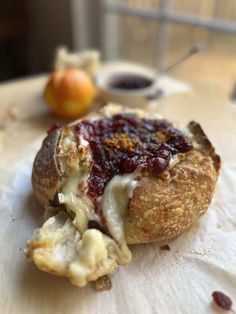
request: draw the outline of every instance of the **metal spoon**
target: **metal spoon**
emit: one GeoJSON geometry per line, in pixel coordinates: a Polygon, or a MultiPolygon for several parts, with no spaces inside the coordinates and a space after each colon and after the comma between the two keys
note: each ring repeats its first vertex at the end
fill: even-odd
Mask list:
{"type": "Polygon", "coordinates": [[[185,54],[179,59],[172,64],[168,66],[163,68],[164,69],[160,71],[163,72],[165,73],[168,72],[180,64],[184,61],[186,60],[195,54],[201,52],[204,48],[203,44],[201,43],[195,43],[186,54],[185,54]]]}
{"type": "MultiPolygon", "coordinates": [[[[186,54],[185,54],[179,59],[173,63],[162,69],[158,72],[158,76],[160,76],[160,73],[165,73],[169,72],[189,58],[196,54],[200,52],[204,49],[204,45],[201,43],[195,43],[186,54]]],[[[162,90],[157,88],[157,90],[149,96],[148,97],[149,100],[151,100],[159,98],[163,95],[163,91],[162,90]]]]}

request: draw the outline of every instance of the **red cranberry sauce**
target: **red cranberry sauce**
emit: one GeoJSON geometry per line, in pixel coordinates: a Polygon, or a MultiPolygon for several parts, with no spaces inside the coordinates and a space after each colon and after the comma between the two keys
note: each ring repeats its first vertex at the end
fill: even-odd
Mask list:
{"type": "Polygon", "coordinates": [[[153,84],[153,80],[150,79],[145,77],[145,76],[129,74],[123,74],[116,76],[109,84],[110,87],[117,89],[133,90],[133,89],[137,90],[138,89],[146,88],[152,85],[153,84]]]}
{"type": "Polygon", "coordinates": [[[126,113],[124,114],[117,114],[110,118],[104,118],[96,119],[92,121],[84,120],[75,126],[76,133],[82,135],[84,139],[89,142],[93,157],[93,165],[88,180],[88,194],[95,200],[102,195],[106,186],[115,175],[120,174],[131,173],[137,168],[144,170],[154,176],[158,176],[164,172],[168,167],[172,156],[178,153],[183,153],[192,149],[192,142],[180,131],[173,127],[170,123],[165,120],[158,120],[154,119],[140,118],[133,114],[126,113]]]}

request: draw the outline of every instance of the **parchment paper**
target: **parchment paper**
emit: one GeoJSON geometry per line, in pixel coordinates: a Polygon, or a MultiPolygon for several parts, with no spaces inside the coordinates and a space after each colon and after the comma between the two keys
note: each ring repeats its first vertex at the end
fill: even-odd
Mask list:
{"type": "Polygon", "coordinates": [[[222,157],[223,164],[213,201],[206,215],[195,225],[175,240],[169,241],[170,251],[159,251],[160,244],[151,244],[132,247],[133,261],[129,266],[119,268],[113,277],[113,287],[111,291],[99,293],[95,292],[91,286],[81,289],[71,285],[67,280],[40,271],[31,263],[26,260],[23,250],[27,239],[32,235],[34,229],[42,224],[42,211],[32,193],[31,178],[32,162],[48,127],[52,124],[54,119],[44,107],[40,95],[46,78],[42,77],[28,81],[6,85],[0,88],[1,127],[0,134],[0,294],[0,313],[82,313],[201,313],[216,313],[217,309],[211,304],[211,295],[214,290],[219,290],[229,295],[236,305],[236,139],[236,110],[224,97],[217,86],[205,83],[194,87],[192,91],[166,97],[158,103],[151,103],[146,109],[150,111],[158,111],[166,117],[184,123],[192,119],[200,122],[222,157]]]}

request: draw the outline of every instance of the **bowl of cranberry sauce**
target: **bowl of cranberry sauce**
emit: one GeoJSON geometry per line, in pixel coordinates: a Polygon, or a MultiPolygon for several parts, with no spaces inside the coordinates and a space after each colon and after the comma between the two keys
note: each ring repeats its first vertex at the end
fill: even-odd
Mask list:
{"type": "Polygon", "coordinates": [[[119,67],[115,65],[109,68],[109,69],[102,72],[97,76],[96,81],[102,100],[106,103],[110,102],[125,105],[125,106],[141,108],[151,100],[157,98],[161,95],[161,91],[157,87],[157,79],[152,71],[144,68],[132,65],[128,65],[119,67]]]}

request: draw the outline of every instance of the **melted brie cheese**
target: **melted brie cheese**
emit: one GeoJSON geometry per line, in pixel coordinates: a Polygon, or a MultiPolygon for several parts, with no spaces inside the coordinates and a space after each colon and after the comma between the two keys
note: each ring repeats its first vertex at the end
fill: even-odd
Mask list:
{"type": "Polygon", "coordinates": [[[119,244],[121,257],[124,264],[130,263],[131,259],[131,253],[126,243],[124,228],[124,223],[127,212],[129,200],[132,197],[133,191],[137,185],[137,181],[134,181],[135,173],[124,175],[116,175],[108,184],[104,192],[102,199],[102,211],[104,216],[106,220],[107,226],[112,236],[117,242],[119,244]]]}
{"type": "Polygon", "coordinates": [[[87,227],[88,220],[95,220],[99,221],[98,216],[94,213],[93,208],[93,204],[87,195],[78,192],[78,186],[85,181],[89,171],[81,167],[78,171],[71,175],[67,180],[63,188],[61,193],[58,193],[58,198],[60,203],[66,205],[69,210],[75,214],[75,217],[73,223],[81,233],[85,231],[87,227]]]}
{"type": "Polygon", "coordinates": [[[79,170],[78,174],[73,176],[67,181],[59,198],[61,202],[66,203],[68,210],[75,212],[75,219],[71,221],[69,214],[65,212],[61,212],[47,220],[42,227],[36,230],[32,239],[27,242],[27,247],[26,252],[29,258],[36,264],[39,269],[61,276],[69,278],[72,283],[80,287],[85,286],[89,281],[93,281],[104,275],[110,274],[114,272],[118,265],[130,263],[132,255],[126,243],[124,229],[124,220],[127,214],[128,203],[130,198],[137,183],[134,179],[135,174],[130,174],[121,176],[117,175],[110,181],[105,190],[102,200],[102,210],[106,220],[113,239],[96,229],[91,229],[79,231],[85,227],[81,222],[88,225],[84,222],[94,216],[93,210],[90,211],[90,206],[77,197],[76,194],[78,183],[83,177],[79,170]]]}
{"type": "Polygon", "coordinates": [[[67,153],[72,151],[79,154],[78,162],[72,160],[69,164],[69,168],[67,172],[67,176],[63,178],[63,185],[58,196],[59,203],[65,205],[68,212],[63,212],[51,217],[44,223],[42,227],[36,230],[32,239],[28,241],[26,250],[29,258],[42,270],[61,276],[68,277],[72,283],[80,287],[85,286],[88,281],[92,281],[104,275],[113,273],[119,264],[128,264],[131,260],[131,253],[126,243],[124,228],[124,220],[127,214],[128,203],[137,184],[138,183],[134,180],[135,174],[119,175],[115,176],[108,184],[103,195],[99,200],[102,205],[102,211],[112,238],[95,229],[87,229],[88,221],[93,220],[100,222],[100,218],[93,210],[94,206],[92,200],[88,197],[84,188],[80,189],[80,185],[86,186],[91,164],[91,154],[89,148],[89,143],[82,138],[79,139],[79,147],[77,148],[75,137],[69,133],[68,137],[64,139],[62,147],[63,166],[68,165],[67,153]],[[74,213],[74,219],[72,220],[68,213],[74,213]]]}
{"type": "Polygon", "coordinates": [[[112,239],[95,229],[86,230],[81,237],[81,235],[72,223],[67,213],[61,212],[55,216],[50,218],[44,223],[42,227],[36,230],[32,239],[27,242],[27,246],[26,253],[29,259],[33,260],[39,269],[52,273],[59,276],[65,276],[69,278],[72,283],[80,287],[85,286],[89,281],[94,280],[104,275],[113,273],[120,261],[117,252],[118,248],[116,244],[112,239]]]}
{"type": "MultiPolygon", "coordinates": [[[[86,184],[87,178],[89,174],[91,162],[91,154],[89,150],[89,143],[80,136],[79,141],[78,155],[80,155],[76,163],[72,165],[70,170],[65,179],[63,184],[62,191],[58,195],[58,199],[60,204],[65,204],[68,210],[76,215],[73,222],[77,229],[82,233],[86,230],[87,226],[88,220],[94,220],[99,221],[99,217],[94,213],[93,208],[93,203],[87,195],[79,190],[78,188],[80,184],[86,184]]],[[[74,138],[70,137],[71,138],[65,138],[63,142],[63,150],[65,156],[66,152],[71,150],[71,147],[75,146],[76,142],[74,138]]]]}

